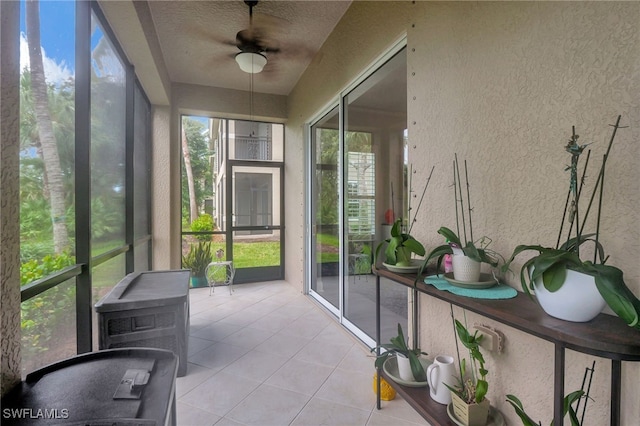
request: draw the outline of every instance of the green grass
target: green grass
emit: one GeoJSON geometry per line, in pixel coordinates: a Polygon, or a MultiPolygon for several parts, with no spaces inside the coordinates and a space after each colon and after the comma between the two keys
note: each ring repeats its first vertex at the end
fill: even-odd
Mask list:
{"type": "MultiPolygon", "coordinates": [[[[237,242],[233,244],[233,261],[235,269],[243,268],[269,266],[275,266],[280,265],[280,242],[267,241],[269,242],[246,242],[248,243],[237,242]]],[[[221,248],[226,251],[226,242],[214,242],[211,246],[214,257],[216,251],[221,248]]]]}
{"type": "Polygon", "coordinates": [[[322,263],[339,262],[339,257],[340,257],[338,249],[339,247],[339,237],[335,235],[329,234],[317,234],[317,240],[316,244],[319,245],[327,246],[337,249],[334,251],[317,251],[317,262],[322,263]]]}

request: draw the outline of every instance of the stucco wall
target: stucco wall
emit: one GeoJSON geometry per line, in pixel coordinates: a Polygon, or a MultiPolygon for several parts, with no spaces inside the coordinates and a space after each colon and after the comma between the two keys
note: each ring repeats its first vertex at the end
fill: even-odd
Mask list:
{"type": "Polygon", "coordinates": [[[20,380],[21,374],[20,292],[19,223],[19,126],[19,47],[17,42],[19,35],[19,4],[15,2],[0,2],[0,72],[2,76],[0,84],[0,183],[0,233],[2,242],[0,249],[0,395],[3,395],[20,380]]]}
{"type": "MultiPolygon", "coordinates": [[[[581,143],[592,143],[591,172],[587,174],[587,188],[592,188],[616,117],[622,113],[622,124],[630,128],[619,131],[608,162],[601,239],[611,257],[609,263],[624,268],[626,283],[640,295],[640,268],[636,259],[640,237],[640,195],[637,184],[640,174],[636,164],[640,156],[638,121],[640,114],[640,32],[640,5],[627,3],[417,3],[411,15],[414,26],[408,32],[409,118],[410,160],[417,172],[414,183],[424,182],[432,165],[436,167],[427,195],[428,202],[413,230],[416,237],[430,247],[443,241],[436,232],[439,226],[455,227],[451,169],[454,154],[468,161],[475,237],[487,235],[493,239],[493,248],[507,256],[517,244],[555,244],[568,185],[568,173],[564,170],[570,159],[563,149],[575,124],[581,143]]],[[[553,379],[553,346],[493,323],[507,335],[506,353],[489,357],[489,370],[494,373],[490,395],[503,412],[513,413],[503,402],[505,393],[517,394],[530,410],[533,417],[547,423],[551,418],[553,379]]],[[[453,341],[447,305],[423,297],[421,313],[422,338],[438,348],[431,353],[451,352],[453,341]]],[[[588,425],[608,424],[610,363],[597,361],[588,425]]],[[[637,424],[640,414],[637,404],[640,367],[623,363],[623,424],[637,424]]],[[[591,366],[592,357],[570,353],[567,357],[566,391],[579,388],[585,366],[591,366]]],[[[507,279],[518,288],[518,276],[510,275],[507,279]]],[[[469,324],[484,319],[468,316],[469,324]]],[[[517,272],[526,255],[513,268],[517,272]]]]}
{"type": "MultiPolygon", "coordinates": [[[[639,61],[640,55],[640,3],[595,2],[418,2],[412,3],[354,2],[290,97],[287,136],[286,188],[289,202],[294,197],[303,205],[304,184],[295,178],[303,172],[303,124],[332,99],[402,32],[407,31],[410,159],[416,172],[413,189],[421,191],[431,166],[436,168],[413,234],[429,248],[443,242],[436,232],[440,226],[455,226],[451,189],[451,165],[455,154],[468,161],[475,235],[488,235],[494,240],[493,248],[507,256],[518,243],[554,244],[566,195],[568,155],[563,150],[574,124],[583,143],[592,143],[591,168],[586,183],[592,185],[617,115],[622,114],[622,125],[630,127],[619,132],[608,163],[601,239],[611,257],[609,262],[624,269],[627,285],[640,295],[640,266],[636,260],[640,239],[639,147],[640,85],[639,61]]],[[[506,415],[510,424],[520,423],[510,407],[504,403],[505,393],[517,394],[533,417],[548,425],[552,417],[553,345],[469,313],[466,321],[489,323],[506,335],[505,353],[487,355],[491,377],[490,400],[506,415]]],[[[586,425],[608,424],[610,364],[600,359],[571,352],[567,354],[566,392],[579,388],[585,367],[597,360],[586,425]]],[[[421,299],[421,347],[432,355],[455,352],[448,305],[425,297],[421,299]]],[[[299,286],[303,282],[303,209],[287,209],[287,280],[299,286]]],[[[636,425],[640,418],[639,395],[640,365],[623,362],[622,425],[636,425]]],[[[518,289],[517,275],[510,275],[506,279],[518,289]]]]}

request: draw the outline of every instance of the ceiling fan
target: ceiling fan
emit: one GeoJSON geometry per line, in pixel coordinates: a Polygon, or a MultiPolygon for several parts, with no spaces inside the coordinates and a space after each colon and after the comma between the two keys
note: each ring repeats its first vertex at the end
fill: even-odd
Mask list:
{"type": "Polygon", "coordinates": [[[267,63],[267,58],[265,52],[276,53],[280,51],[273,43],[266,34],[265,28],[253,25],[253,9],[258,3],[258,1],[245,0],[244,2],[249,8],[249,28],[239,31],[236,35],[236,45],[240,52],[235,55],[235,59],[242,71],[252,74],[259,73],[262,71],[267,63]]]}

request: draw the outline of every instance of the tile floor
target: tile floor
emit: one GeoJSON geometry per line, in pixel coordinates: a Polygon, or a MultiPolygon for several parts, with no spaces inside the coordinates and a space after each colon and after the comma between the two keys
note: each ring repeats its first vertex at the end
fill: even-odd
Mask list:
{"type": "Polygon", "coordinates": [[[285,281],[234,285],[234,294],[230,295],[227,287],[218,287],[210,297],[208,287],[190,290],[191,322],[189,345],[189,362],[187,375],[177,379],[177,422],[178,426],[241,425],[279,426],[284,425],[380,425],[407,426],[428,424],[400,397],[383,403],[381,411],[375,408],[375,395],[372,390],[373,360],[367,348],[311,299],[285,281]]]}

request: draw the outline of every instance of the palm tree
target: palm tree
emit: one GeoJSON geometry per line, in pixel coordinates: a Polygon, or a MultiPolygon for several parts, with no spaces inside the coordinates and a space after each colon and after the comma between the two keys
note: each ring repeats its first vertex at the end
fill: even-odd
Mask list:
{"type": "Polygon", "coordinates": [[[184,164],[187,181],[189,197],[189,204],[190,222],[192,222],[198,217],[198,213],[194,179],[191,163],[191,159],[185,127],[184,119],[181,126],[182,140],[182,145],[184,164]]]}
{"type": "Polygon", "coordinates": [[[49,109],[47,85],[45,79],[41,47],[40,30],[39,0],[26,0],[26,24],[30,63],[32,95],[40,143],[45,166],[45,175],[50,197],[51,213],[53,228],[54,250],[56,254],[62,253],[69,244],[69,240],[65,217],[66,210],[65,205],[65,196],[62,171],[54,132],[49,109]]]}

